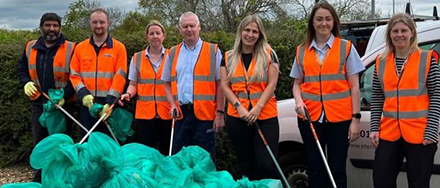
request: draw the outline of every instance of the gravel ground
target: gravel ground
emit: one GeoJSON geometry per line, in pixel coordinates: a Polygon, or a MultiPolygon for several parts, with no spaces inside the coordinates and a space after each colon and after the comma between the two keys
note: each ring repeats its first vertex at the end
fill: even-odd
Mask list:
{"type": "Polygon", "coordinates": [[[11,166],[3,168],[0,168],[0,186],[4,184],[10,183],[25,182],[30,182],[32,179],[33,175],[33,171],[30,167],[28,163],[18,163],[20,164],[15,164],[11,166]]]}

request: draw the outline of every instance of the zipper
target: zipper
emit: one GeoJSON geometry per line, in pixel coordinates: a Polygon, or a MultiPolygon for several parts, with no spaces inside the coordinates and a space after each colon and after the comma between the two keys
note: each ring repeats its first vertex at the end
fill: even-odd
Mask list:
{"type": "Polygon", "coordinates": [[[95,74],[95,97],[97,97],[98,86],[97,81],[98,77],[97,79],[98,71],[98,62],[100,61],[98,61],[100,50],[103,48],[101,48],[96,55],[95,74]]]}

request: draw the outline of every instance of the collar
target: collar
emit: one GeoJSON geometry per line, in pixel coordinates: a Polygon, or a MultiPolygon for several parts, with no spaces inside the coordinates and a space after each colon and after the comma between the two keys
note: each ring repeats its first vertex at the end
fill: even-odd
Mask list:
{"type": "Polygon", "coordinates": [[[187,46],[184,40],[182,43],[183,45],[186,49],[191,50],[195,49],[196,47],[201,46],[203,41],[202,41],[200,37],[199,38],[196,44],[192,49],[187,46]]]}
{"type": "MultiPolygon", "coordinates": [[[[147,46],[146,50],[145,48],[146,54],[145,52],[145,57],[149,57],[150,56],[149,51],[148,51],[150,46],[147,46]]],[[[161,54],[164,55],[165,53],[165,49],[162,45],[162,49],[161,54]]]]}
{"type": "MultiPolygon", "coordinates": [[[[40,36],[35,44],[32,48],[37,49],[44,50],[48,49],[48,46],[47,48],[44,42],[44,40],[42,36],[40,36]]],[[[56,46],[60,46],[61,44],[65,43],[65,38],[63,34],[61,33],[59,38],[55,43],[55,44],[51,46],[51,48],[56,46]]]]}
{"type": "MultiPolygon", "coordinates": [[[[333,34],[331,33],[330,37],[327,41],[326,44],[329,49],[330,49],[333,43],[335,38],[333,34]]],[[[309,51],[313,46],[315,49],[319,49],[317,44],[315,40],[316,39],[313,39],[311,44],[309,48],[309,51]]]]}
{"type": "MultiPolygon", "coordinates": [[[[105,46],[109,48],[112,48],[113,46],[112,38],[111,38],[109,34],[108,33],[106,40],[103,44],[103,46],[105,46]]],[[[92,46],[96,46],[98,47],[95,43],[93,38],[93,34],[90,38],[90,44],[94,45],[92,46]]]]}

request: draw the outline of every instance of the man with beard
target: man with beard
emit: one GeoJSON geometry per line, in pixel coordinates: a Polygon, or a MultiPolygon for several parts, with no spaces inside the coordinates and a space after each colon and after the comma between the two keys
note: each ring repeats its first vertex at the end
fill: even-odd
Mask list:
{"type": "MultiPolygon", "coordinates": [[[[109,16],[106,10],[102,9],[94,9],[91,14],[90,25],[93,32],[92,36],[78,44],[73,55],[71,65],[71,72],[70,79],[77,93],[79,99],[82,103],[80,112],[82,124],[89,129],[100,119],[92,117],[89,110],[95,102],[105,105],[100,114],[102,117],[116,99],[120,97],[126,83],[127,61],[126,49],[124,45],[110,36],[107,31],[110,24],[109,20],[109,16]]],[[[102,123],[97,126],[95,130],[105,133],[110,136],[110,133],[106,125],[102,123]]],[[[104,118],[108,118],[111,114],[111,112],[104,118]]]]}
{"type": "MultiPolygon", "coordinates": [[[[40,124],[39,119],[43,111],[43,105],[47,100],[36,88],[40,88],[43,92],[47,93],[49,89],[64,89],[64,97],[57,103],[71,113],[74,111],[75,92],[69,79],[70,60],[75,46],[75,44],[66,40],[61,32],[61,19],[56,13],[46,13],[41,17],[40,24],[41,38],[28,42],[19,63],[18,75],[21,82],[24,86],[25,95],[29,96],[31,101],[33,142],[34,146],[48,136],[48,130],[40,124]]],[[[71,128],[72,123],[68,117],[65,117],[67,126],[65,133],[70,134],[72,129],[71,128]]],[[[35,172],[34,177],[34,181],[41,182],[41,170],[35,172]]]]}

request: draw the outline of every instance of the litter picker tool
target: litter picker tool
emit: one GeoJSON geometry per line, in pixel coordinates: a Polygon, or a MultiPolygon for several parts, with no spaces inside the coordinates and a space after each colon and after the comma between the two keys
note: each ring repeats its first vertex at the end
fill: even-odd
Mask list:
{"type": "Polygon", "coordinates": [[[114,140],[119,144],[119,142],[117,138],[114,133],[110,127],[110,125],[107,120],[104,120],[104,122],[110,133],[114,140]]]}
{"type": "Polygon", "coordinates": [[[46,98],[55,105],[57,109],[58,109],[64,113],[66,115],[73,121],[78,125],[86,132],[88,132],[88,129],[86,128],[72,116],[63,108],[52,100],[46,93],[41,90],[41,88],[35,85],[38,91],[43,94],[44,97],[46,98]]]}
{"type": "Polygon", "coordinates": [[[177,110],[175,109],[173,109],[172,121],[171,134],[170,140],[169,155],[170,157],[172,154],[173,141],[174,131],[175,121],[177,117],[177,110]]]}
{"type": "MultiPolygon", "coordinates": [[[[79,143],[82,144],[86,139],[93,131],[103,120],[110,112],[113,108],[115,105],[115,103],[119,100],[117,99],[115,100],[114,100],[112,104],[104,113],[99,119],[87,133],[81,140],[79,143]]],[[[111,130],[110,131],[111,133],[111,130]]]]}
{"type": "Polygon", "coordinates": [[[325,156],[321,146],[317,135],[310,117],[310,115],[307,109],[305,107],[304,109],[305,115],[307,119],[310,124],[310,127],[314,137],[320,153],[327,171],[333,187],[335,188],[337,187],[336,185],[333,177],[329,167],[325,156]]]}
{"type": "Polygon", "coordinates": [[[276,166],[277,170],[279,171],[280,175],[282,178],[287,188],[290,188],[290,185],[281,169],[276,159],[264,136],[257,122],[254,123],[254,124],[257,129],[258,132],[265,146],[273,161],[276,166]]]}

